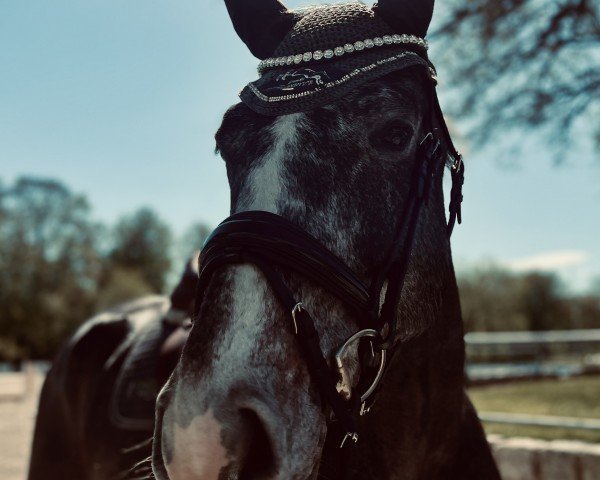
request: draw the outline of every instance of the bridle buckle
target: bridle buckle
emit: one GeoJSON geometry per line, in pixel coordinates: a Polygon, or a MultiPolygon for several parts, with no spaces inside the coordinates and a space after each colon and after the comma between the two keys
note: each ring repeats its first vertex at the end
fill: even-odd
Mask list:
{"type": "Polygon", "coordinates": [[[427,141],[432,140],[433,140],[434,137],[432,132],[430,130],[423,138],[420,142],[419,144],[420,146],[424,145],[427,141]]]}
{"type": "Polygon", "coordinates": [[[463,163],[463,158],[461,154],[457,154],[452,165],[451,164],[451,169],[453,173],[457,173],[461,170],[463,163]]]}

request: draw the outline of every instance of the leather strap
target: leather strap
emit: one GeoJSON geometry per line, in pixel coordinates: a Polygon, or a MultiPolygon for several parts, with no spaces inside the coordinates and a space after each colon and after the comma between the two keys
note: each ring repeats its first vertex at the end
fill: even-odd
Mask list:
{"type": "Polygon", "coordinates": [[[422,153],[417,166],[409,201],[411,208],[405,223],[404,239],[398,253],[393,259],[389,268],[388,281],[385,297],[379,318],[378,330],[382,331],[387,324],[387,335],[381,348],[391,351],[395,345],[395,338],[397,331],[397,310],[405,280],[422,207],[428,198],[435,172],[440,163],[440,142],[429,134],[421,144],[422,153]]]}
{"type": "Polygon", "coordinates": [[[207,239],[201,255],[200,279],[205,278],[207,272],[216,267],[212,264],[222,262],[227,255],[237,258],[259,255],[267,262],[296,272],[323,287],[349,306],[360,311],[362,315],[372,319],[375,314],[371,309],[369,290],[362,281],[345,263],[313,237],[289,221],[273,213],[261,211],[246,211],[231,216],[220,224],[207,239]]]}

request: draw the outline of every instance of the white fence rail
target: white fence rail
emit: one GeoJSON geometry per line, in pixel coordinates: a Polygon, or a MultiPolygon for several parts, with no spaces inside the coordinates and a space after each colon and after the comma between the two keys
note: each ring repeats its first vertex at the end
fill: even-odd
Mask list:
{"type": "Polygon", "coordinates": [[[567,417],[559,416],[536,415],[498,412],[479,412],[479,418],[483,421],[489,423],[518,425],[542,427],[547,427],[571,429],[592,430],[600,431],[600,419],[567,417]]]}
{"type": "Polygon", "coordinates": [[[470,380],[475,382],[537,377],[566,377],[591,372],[600,373],[600,329],[583,330],[533,332],[475,332],[465,335],[467,358],[467,374],[470,380]]]}
{"type": "Polygon", "coordinates": [[[600,344],[600,329],[589,329],[585,330],[540,331],[540,332],[525,331],[507,332],[472,332],[465,335],[465,340],[468,346],[500,346],[537,345],[560,344],[600,344]]]}

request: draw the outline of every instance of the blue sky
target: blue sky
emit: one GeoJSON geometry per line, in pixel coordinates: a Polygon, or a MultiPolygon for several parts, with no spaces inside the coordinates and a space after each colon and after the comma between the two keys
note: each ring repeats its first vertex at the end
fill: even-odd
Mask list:
{"type": "MultiPolygon", "coordinates": [[[[198,219],[214,225],[228,214],[229,194],[223,163],[214,154],[213,135],[226,108],[237,101],[237,91],[256,76],[256,62],[231,28],[222,0],[118,0],[54,0],[0,1],[0,178],[6,183],[25,173],[55,177],[90,198],[96,218],[109,222],[145,204],[152,207],[179,232],[198,219]]],[[[454,258],[459,268],[493,260],[514,269],[538,268],[558,270],[572,289],[584,290],[592,277],[600,275],[600,170],[591,153],[582,152],[561,167],[552,167],[551,150],[534,142],[523,154],[518,169],[497,163],[493,149],[469,152],[463,226],[457,228],[453,241],[454,258]]],[[[297,6],[306,2],[288,1],[287,6],[297,6]]],[[[443,76],[443,65],[437,65],[443,76]]]]}

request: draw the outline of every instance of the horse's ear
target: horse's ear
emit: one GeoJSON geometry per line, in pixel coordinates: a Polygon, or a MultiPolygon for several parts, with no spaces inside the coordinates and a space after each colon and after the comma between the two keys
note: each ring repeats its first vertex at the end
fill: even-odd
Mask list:
{"type": "Polygon", "coordinates": [[[265,59],[271,56],[276,48],[293,26],[295,22],[295,16],[278,0],[224,0],[236,32],[248,47],[253,55],[260,59],[265,59]]]}
{"type": "Polygon", "coordinates": [[[389,24],[396,29],[398,33],[415,35],[419,37],[425,37],[432,18],[434,6],[434,0],[380,0],[374,5],[373,10],[378,14],[389,24]]]}

